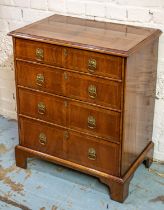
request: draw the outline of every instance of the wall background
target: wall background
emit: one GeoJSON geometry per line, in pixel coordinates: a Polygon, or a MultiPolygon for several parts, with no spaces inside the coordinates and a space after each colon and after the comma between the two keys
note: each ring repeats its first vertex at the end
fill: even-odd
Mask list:
{"type": "MultiPolygon", "coordinates": [[[[11,38],[5,34],[10,31],[22,26],[51,15],[55,13],[60,14],[64,14],[90,19],[116,22],[120,23],[159,28],[164,32],[164,0],[0,0],[0,114],[10,118],[16,118],[15,90],[14,83],[14,71],[12,55],[12,45],[11,38]]],[[[161,160],[164,160],[164,34],[160,37],[159,50],[158,73],[157,84],[156,99],[155,114],[153,136],[153,140],[155,143],[155,149],[154,158],[161,160]]]]}

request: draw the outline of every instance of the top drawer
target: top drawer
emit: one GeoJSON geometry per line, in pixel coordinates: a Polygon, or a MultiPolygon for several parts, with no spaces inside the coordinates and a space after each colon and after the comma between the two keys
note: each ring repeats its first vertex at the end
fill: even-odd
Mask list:
{"type": "Polygon", "coordinates": [[[16,39],[16,48],[15,50],[16,54],[16,58],[24,59],[26,60],[35,61],[55,66],[60,67],[71,69],[80,72],[84,72],[95,75],[106,77],[108,77],[121,80],[122,78],[122,74],[123,58],[117,56],[113,56],[109,55],[82,50],[72,48],[68,47],[63,47],[58,45],[54,45],[33,41],[31,41],[23,39],[16,39]]]}

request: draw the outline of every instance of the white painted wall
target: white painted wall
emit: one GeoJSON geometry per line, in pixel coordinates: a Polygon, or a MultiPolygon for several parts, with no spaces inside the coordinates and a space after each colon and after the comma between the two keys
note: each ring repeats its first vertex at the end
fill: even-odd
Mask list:
{"type": "MultiPolygon", "coordinates": [[[[12,47],[11,38],[6,36],[7,32],[27,24],[55,13],[81,17],[91,19],[131,24],[135,25],[153,27],[158,28],[164,31],[164,0],[0,0],[0,114],[12,118],[16,118],[15,92],[14,81],[14,73],[12,53],[12,47]]],[[[160,39],[159,50],[158,73],[157,85],[156,100],[155,115],[153,136],[153,140],[155,143],[155,150],[154,157],[157,159],[164,160],[164,35],[162,35],[160,39]]]]}

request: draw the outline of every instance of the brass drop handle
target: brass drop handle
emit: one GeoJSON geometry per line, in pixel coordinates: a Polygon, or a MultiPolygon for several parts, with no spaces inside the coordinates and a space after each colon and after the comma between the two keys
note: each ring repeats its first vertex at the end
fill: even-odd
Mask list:
{"type": "Polygon", "coordinates": [[[36,85],[37,85],[42,87],[44,85],[45,79],[43,74],[37,74],[36,79],[36,85]]]}
{"type": "Polygon", "coordinates": [[[93,129],[96,127],[96,119],[92,116],[88,116],[88,128],[93,129]]]}
{"type": "Polygon", "coordinates": [[[93,148],[89,148],[88,151],[88,159],[93,160],[97,159],[96,158],[96,150],[93,148]]]}
{"type": "Polygon", "coordinates": [[[40,115],[44,115],[46,110],[46,107],[44,103],[43,102],[39,102],[38,105],[38,112],[40,115]]]}
{"type": "Polygon", "coordinates": [[[41,48],[37,48],[36,51],[36,58],[38,61],[42,61],[44,57],[44,50],[41,48]]]}
{"type": "Polygon", "coordinates": [[[63,136],[64,140],[67,140],[69,138],[69,134],[68,131],[64,131],[64,135],[63,136]]]}
{"type": "Polygon", "coordinates": [[[88,62],[88,70],[90,73],[94,73],[97,67],[97,63],[95,59],[89,59],[88,62]]]}
{"type": "Polygon", "coordinates": [[[45,145],[47,142],[47,138],[45,134],[44,133],[40,133],[39,136],[39,143],[43,145],[45,145]]]}
{"type": "Polygon", "coordinates": [[[95,85],[89,85],[88,90],[88,94],[90,98],[96,98],[97,96],[97,90],[95,85]]]}

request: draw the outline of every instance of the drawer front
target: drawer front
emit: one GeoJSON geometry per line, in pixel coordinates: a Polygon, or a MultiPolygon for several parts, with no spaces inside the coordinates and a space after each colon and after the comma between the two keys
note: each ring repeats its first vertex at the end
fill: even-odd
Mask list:
{"type": "Polygon", "coordinates": [[[60,95],[65,93],[65,85],[64,72],[60,70],[55,68],[51,68],[36,64],[31,64],[26,62],[18,61],[17,60],[16,65],[17,85],[19,85],[34,89],[43,91],[51,93],[59,94],[60,95]]]}
{"type": "Polygon", "coordinates": [[[19,100],[19,113],[25,115],[35,118],[40,119],[46,121],[52,122],[56,124],[62,125],[66,125],[66,105],[64,100],[58,97],[53,97],[41,94],[36,92],[30,91],[24,89],[20,89],[18,90],[19,100]]]}
{"type": "Polygon", "coordinates": [[[76,71],[84,72],[89,73],[93,75],[97,75],[105,77],[108,77],[116,79],[122,79],[123,58],[117,56],[113,56],[104,54],[81,50],[65,47],[43,43],[32,41],[20,39],[16,39],[16,46],[15,50],[16,54],[16,58],[17,58],[34,61],[48,64],[61,67],[72,69],[76,71]]]}
{"type": "Polygon", "coordinates": [[[66,96],[79,100],[81,100],[92,103],[109,107],[115,109],[121,109],[121,92],[122,83],[112,81],[104,79],[96,78],[93,77],[65,71],[54,68],[45,67],[37,64],[36,65],[24,62],[17,61],[17,81],[18,85],[19,85],[31,88],[48,92],[66,96]]]}
{"type": "Polygon", "coordinates": [[[70,102],[69,105],[69,113],[68,120],[69,118],[69,123],[68,123],[70,128],[81,131],[87,133],[97,136],[100,136],[106,138],[106,140],[119,141],[120,135],[120,113],[108,110],[97,108],[93,106],[89,106],[74,102],[70,102]]]}
{"type": "Polygon", "coordinates": [[[121,108],[121,101],[122,83],[111,81],[104,79],[97,78],[89,76],[81,76],[80,74],[72,73],[68,73],[67,78],[68,76],[68,81],[66,90],[69,97],[89,102],[93,104],[101,105],[107,107],[120,110],[121,108]]]}
{"type": "Polygon", "coordinates": [[[30,91],[23,89],[19,89],[19,113],[25,115],[38,119],[54,123],[59,125],[66,126],[75,130],[79,130],[79,131],[88,133],[92,135],[104,137],[108,140],[119,141],[120,131],[120,113],[100,108],[95,107],[65,99],[55,96],[51,96],[32,91],[30,91]]]}
{"type": "Polygon", "coordinates": [[[64,61],[64,67],[66,68],[73,69],[77,71],[80,71],[92,74],[93,75],[97,75],[105,77],[108,77],[116,79],[122,79],[122,69],[123,59],[120,57],[103,54],[92,52],[81,50],[69,48],[67,48],[67,56],[65,56],[64,61]]]}
{"type": "Polygon", "coordinates": [[[46,44],[41,42],[37,42],[28,40],[20,39],[16,39],[15,52],[16,58],[24,59],[29,61],[33,61],[50,64],[62,67],[63,65],[62,56],[63,52],[62,47],[61,47],[57,45],[46,44]]]}
{"type": "Polygon", "coordinates": [[[104,172],[109,173],[112,175],[117,175],[118,177],[119,161],[119,145],[113,144],[115,143],[110,143],[106,141],[100,140],[100,141],[95,138],[88,137],[87,135],[78,135],[80,134],[71,132],[67,143],[68,147],[67,152],[69,160],[88,167],[91,168],[104,172]]]}
{"type": "Polygon", "coordinates": [[[21,118],[19,119],[20,127],[20,145],[34,150],[52,155],[63,158],[65,157],[64,153],[65,149],[65,146],[63,141],[64,135],[64,130],[59,128],[57,128],[54,126],[48,126],[45,124],[32,120],[30,120],[25,118],[21,118]]]}
{"type": "Polygon", "coordinates": [[[115,144],[104,141],[100,141],[95,138],[89,137],[86,135],[80,135],[79,133],[71,131],[71,132],[64,129],[58,128],[54,126],[45,125],[44,123],[40,123],[35,121],[24,118],[20,118],[20,144],[31,149],[52,155],[58,157],[69,160],[70,161],[87,167],[114,175],[118,175],[119,168],[118,164],[119,158],[119,146],[115,144]]]}

